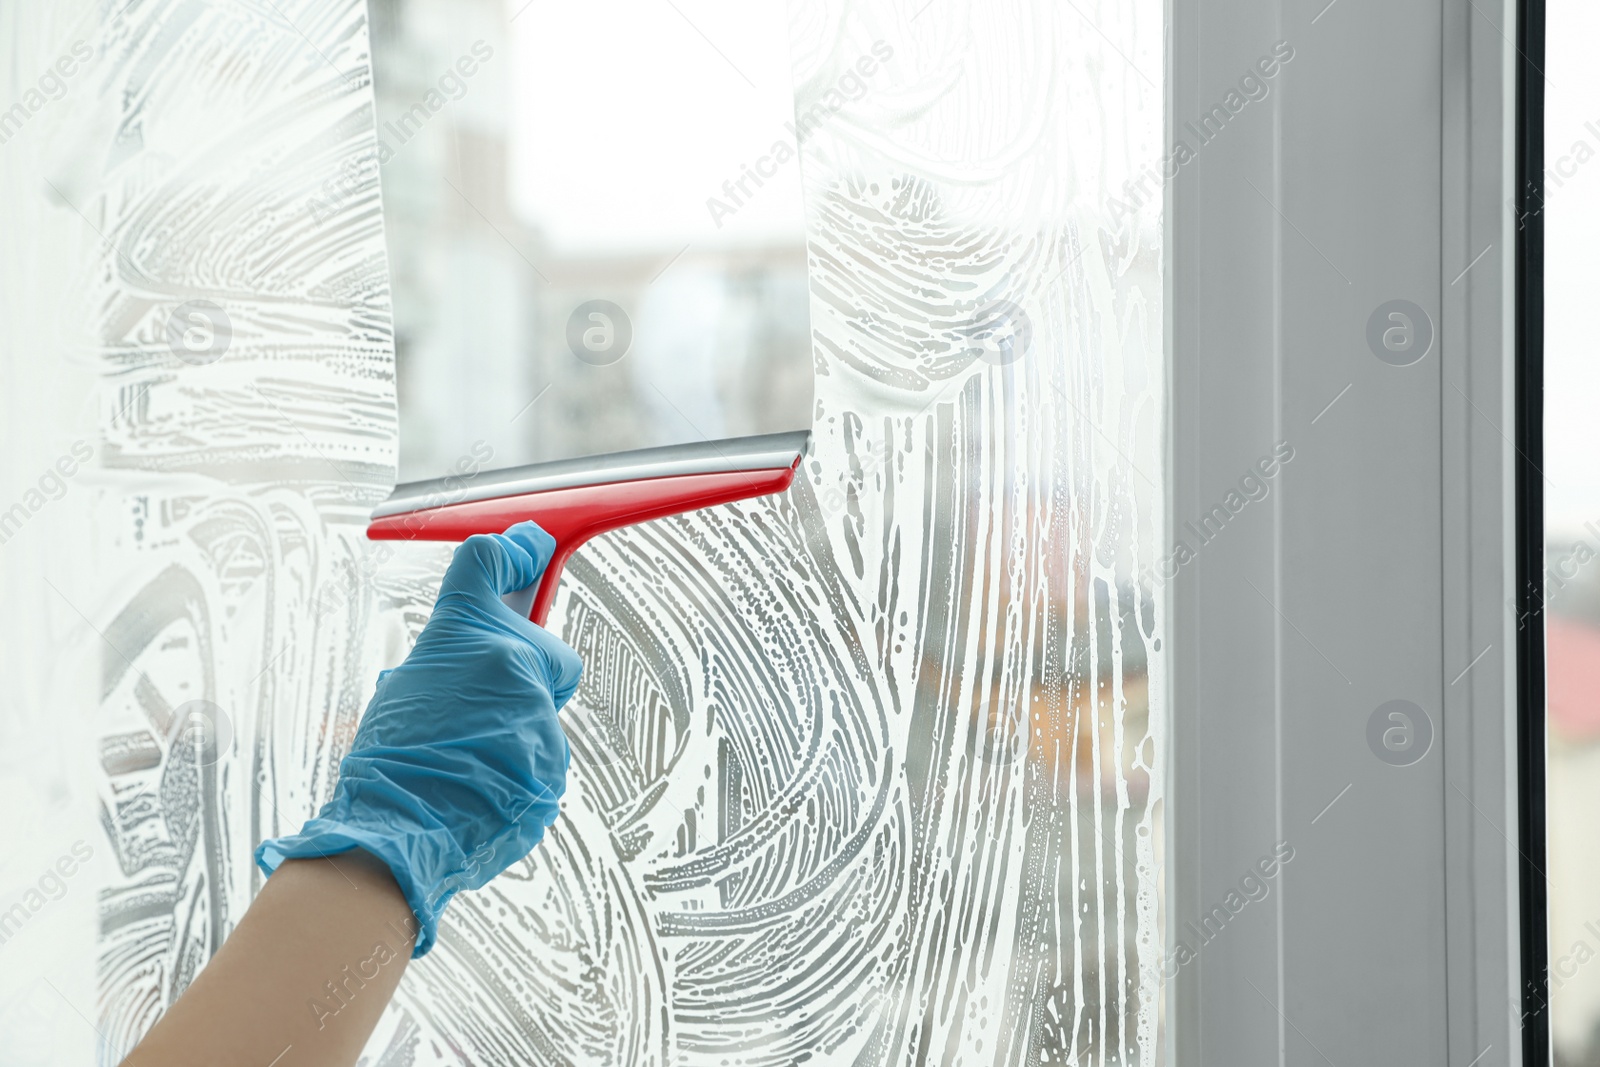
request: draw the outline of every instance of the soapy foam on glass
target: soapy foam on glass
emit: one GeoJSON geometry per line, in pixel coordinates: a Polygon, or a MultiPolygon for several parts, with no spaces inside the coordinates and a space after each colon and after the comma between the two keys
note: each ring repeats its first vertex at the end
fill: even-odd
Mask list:
{"type": "MultiPolygon", "coordinates": [[[[1155,555],[1160,519],[1160,266],[1156,216],[1113,217],[1105,205],[1158,149],[1161,95],[1074,12],[1003,3],[958,4],[919,16],[879,2],[847,11],[799,0],[791,13],[800,111],[816,105],[879,39],[893,49],[866,94],[834,110],[805,140],[813,340],[818,359],[815,447],[790,494],[604,535],[574,559],[551,622],[586,658],[586,681],[564,715],[575,755],[563,817],[540,848],[483,890],[456,899],[428,963],[414,968],[370,1046],[379,1063],[791,1063],[805,1051],[827,1062],[1156,1062],[1158,1035],[1161,736],[1157,604],[1135,578],[1155,555]]],[[[375,154],[361,4],[283,4],[284,23],[241,9],[203,9],[188,32],[170,9],[131,9],[100,36],[95,102],[115,123],[44,115],[90,161],[72,190],[118,250],[79,248],[100,336],[105,464],[118,472],[97,506],[109,566],[129,580],[99,623],[132,661],[103,671],[101,790],[112,874],[101,901],[99,1024],[113,1062],[194,974],[260,886],[248,852],[261,836],[293,829],[325,800],[378,668],[398,661],[426,618],[449,548],[366,543],[361,525],[394,476],[396,421],[376,172],[319,224],[304,205],[328,177],[375,154]],[[206,367],[175,360],[163,332],[173,293],[210,295],[232,318],[231,349],[206,367]],[[194,700],[226,715],[232,743],[207,756],[175,745],[174,710],[194,700]]],[[[1147,4],[1084,9],[1145,71],[1160,72],[1160,8],[1147,4]]]]}

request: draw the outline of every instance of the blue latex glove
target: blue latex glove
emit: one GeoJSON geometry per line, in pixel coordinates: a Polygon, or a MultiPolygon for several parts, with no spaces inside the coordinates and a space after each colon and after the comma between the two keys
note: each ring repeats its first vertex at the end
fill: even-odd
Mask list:
{"type": "Polygon", "coordinates": [[[332,800],[295,835],[264,841],[255,852],[258,865],[269,874],[285,859],[334,855],[359,846],[386,862],[420,923],[413,958],[429,952],[445,905],[460,888],[478,888],[529,852],[557,816],[571,754],[556,715],[577,687],[583,666],[572,648],[502,603],[499,594],[533,586],[553,555],[555,540],[533,522],[522,522],[500,535],[476,535],[460,545],[443,579],[434,612],[402,665],[382,674],[341,770],[332,800]]]}

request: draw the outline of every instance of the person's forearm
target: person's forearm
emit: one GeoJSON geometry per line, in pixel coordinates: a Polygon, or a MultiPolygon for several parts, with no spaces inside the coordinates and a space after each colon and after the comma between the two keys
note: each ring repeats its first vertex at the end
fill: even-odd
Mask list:
{"type": "Polygon", "coordinates": [[[129,1067],[290,1067],[295,1064],[354,1065],[414,951],[422,956],[435,944],[444,906],[456,890],[480,888],[535,847],[559,815],[571,754],[557,714],[578,688],[584,665],[574,649],[506,604],[503,595],[535,587],[557,549],[555,538],[532,522],[520,522],[501,535],[475,535],[459,546],[443,578],[434,611],[401,665],[382,672],[346,754],[332,796],[298,833],[261,840],[254,852],[259,868],[275,872],[215,957],[124,1062],[129,1067]],[[354,844],[368,850],[326,854],[354,844]]]}
{"type": "Polygon", "coordinates": [[[123,1067],[248,1067],[354,1064],[397,986],[413,948],[418,924],[388,869],[375,858],[359,850],[324,859],[288,860],[272,875],[217,954],[127,1058],[123,1067]]]}

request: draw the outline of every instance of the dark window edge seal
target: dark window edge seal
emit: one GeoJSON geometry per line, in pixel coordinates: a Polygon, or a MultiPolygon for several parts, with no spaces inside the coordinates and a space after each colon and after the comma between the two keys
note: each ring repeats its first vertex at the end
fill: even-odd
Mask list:
{"type": "Polygon", "coordinates": [[[1551,1061],[1548,979],[1548,903],[1546,879],[1545,713],[1546,695],[1544,632],[1544,497],[1542,481],[1544,397],[1544,219],[1543,215],[1545,0],[1517,0],[1515,308],[1514,351],[1515,462],[1517,630],[1517,751],[1522,1043],[1524,1067],[1546,1067],[1551,1061]]]}

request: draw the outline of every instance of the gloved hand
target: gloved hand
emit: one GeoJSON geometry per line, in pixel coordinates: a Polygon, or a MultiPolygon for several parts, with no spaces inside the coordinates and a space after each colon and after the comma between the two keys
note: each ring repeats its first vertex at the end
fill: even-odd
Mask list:
{"type": "Polygon", "coordinates": [[[332,800],[295,835],[264,841],[255,852],[258,865],[269,874],[285,859],[328,856],[359,847],[380,858],[393,873],[420,926],[412,958],[429,952],[445,905],[460,888],[477,888],[527,854],[557,817],[571,754],[556,715],[577,687],[583,666],[572,648],[502,603],[500,594],[533,586],[554,554],[555,540],[533,522],[522,522],[500,535],[474,535],[458,548],[442,582],[435,610],[403,664],[382,674],[341,769],[332,800]]]}

